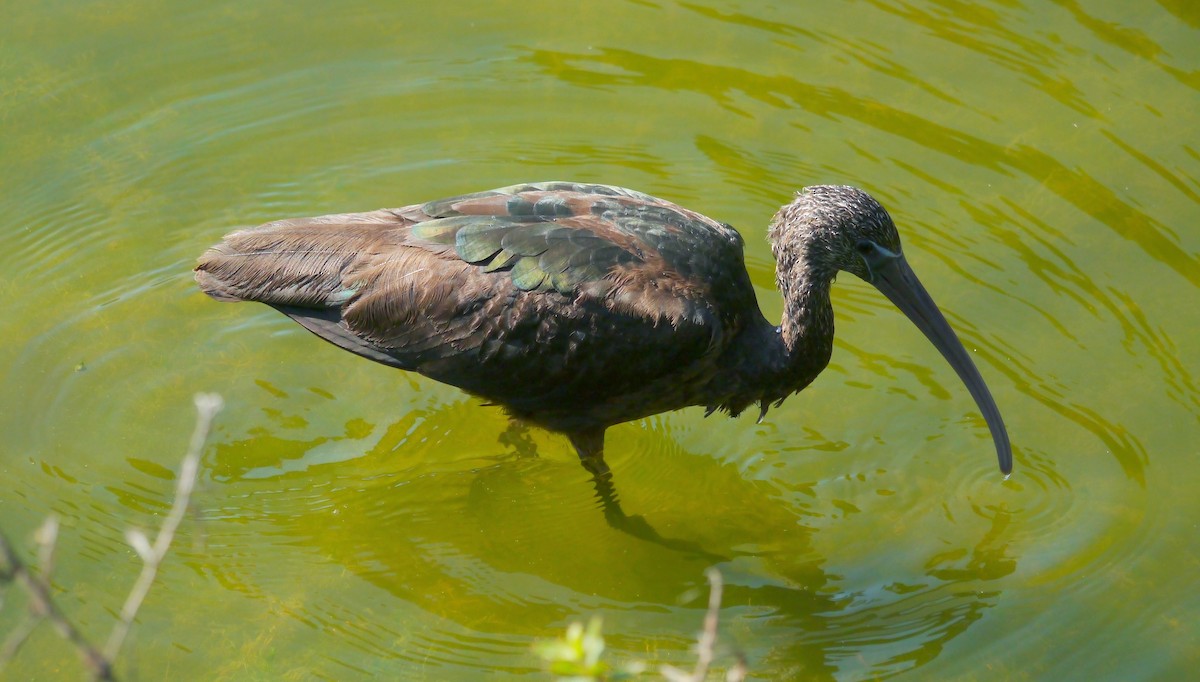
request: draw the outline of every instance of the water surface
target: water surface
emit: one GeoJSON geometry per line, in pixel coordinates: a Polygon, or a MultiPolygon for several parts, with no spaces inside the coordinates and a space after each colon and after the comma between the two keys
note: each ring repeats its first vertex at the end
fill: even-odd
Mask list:
{"type": "MultiPolygon", "coordinates": [[[[123,1],[11,5],[0,28],[0,183],[6,245],[0,254],[0,378],[0,528],[23,546],[47,513],[63,520],[55,582],[62,606],[94,641],[102,641],[140,566],[123,531],[161,523],[192,421],[191,393],[218,390],[228,403],[205,455],[195,509],[143,610],[119,669],[129,677],[187,679],[478,679],[486,672],[545,680],[529,645],[595,613],[603,616],[612,659],[684,663],[703,614],[703,569],[715,562],[727,579],[722,640],[745,653],[756,679],[1182,679],[1200,663],[1199,502],[1200,322],[1200,14],[1187,3],[1033,1],[792,4],[636,1],[570,6],[559,3],[159,3],[123,1]],[[192,285],[193,259],[228,230],[284,217],[395,206],[528,180],[586,180],[634,187],[738,226],[764,312],[780,315],[765,227],[771,214],[803,184],[852,182],[875,194],[895,215],[911,262],[977,361],[1010,425],[1017,473],[1005,483],[996,472],[987,428],[949,366],[877,292],[848,276],[835,285],[838,337],[830,369],[761,424],[685,410],[610,429],[608,453],[626,510],[702,552],[667,549],[610,529],[565,439],[535,431],[521,448],[499,442],[506,418],[456,390],[346,355],[263,306],[214,304],[192,285]]],[[[43,627],[7,670],[14,679],[80,676],[77,660],[43,627]]],[[[18,622],[22,600],[10,596],[0,614],[3,633],[18,622]]]]}

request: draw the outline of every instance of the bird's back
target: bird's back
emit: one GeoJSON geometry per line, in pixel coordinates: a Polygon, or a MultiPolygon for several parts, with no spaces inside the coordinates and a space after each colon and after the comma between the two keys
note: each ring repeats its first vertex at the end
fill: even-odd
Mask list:
{"type": "Polygon", "coordinates": [[[723,355],[746,325],[761,319],[742,259],[742,238],[729,227],[665,201],[629,190],[608,186],[555,182],[515,186],[395,209],[279,221],[232,233],[202,257],[195,273],[202,290],[217,299],[259,301],[275,307],[326,340],[370,359],[421,373],[503,404],[515,415],[562,432],[608,425],[687,405],[710,403],[723,355]]]}

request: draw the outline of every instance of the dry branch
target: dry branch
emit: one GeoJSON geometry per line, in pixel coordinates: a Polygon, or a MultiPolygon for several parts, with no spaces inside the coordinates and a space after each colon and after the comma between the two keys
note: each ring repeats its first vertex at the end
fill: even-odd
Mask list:
{"type": "MultiPolygon", "coordinates": [[[[722,595],[722,576],[716,568],[709,568],[706,572],[710,585],[710,591],[708,607],[705,615],[703,629],[698,640],[696,665],[691,674],[669,665],[664,665],[659,669],[662,676],[671,682],[704,682],[715,657],[719,619],[719,613],[722,595]]],[[[738,661],[727,671],[726,678],[727,682],[740,682],[744,679],[746,672],[745,662],[740,655],[735,653],[738,661]]]]}
{"type": "Polygon", "coordinates": [[[125,537],[143,561],[143,568],[128,596],[103,651],[94,647],[58,608],[51,595],[50,580],[58,529],[57,517],[50,516],[36,534],[40,572],[35,574],[19,557],[5,537],[0,532],[0,584],[14,582],[28,594],[29,614],[8,636],[0,648],[0,672],[14,656],[42,620],[49,621],[59,635],[74,645],[93,680],[114,680],[113,664],[127,637],[137,613],[145,599],[188,507],[197,476],[200,457],[214,418],[224,404],[217,394],[196,394],[195,401],[198,415],[187,453],[183,459],[172,505],[152,544],[141,530],[129,529],[125,537]]]}

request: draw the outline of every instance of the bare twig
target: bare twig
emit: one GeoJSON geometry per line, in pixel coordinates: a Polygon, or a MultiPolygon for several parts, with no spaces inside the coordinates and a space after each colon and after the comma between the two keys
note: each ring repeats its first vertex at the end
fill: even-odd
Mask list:
{"type": "Polygon", "coordinates": [[[693,676],[698,680],[702,680],[715,655],[714,649],[716,644],[719,615],[723,586],[720,572],[714,568],[710,568],[705,572],[711,586],[708,607],[704,621],[704,629],[699,640],[697,665],[693,676]]]}
{"type": "Polygon", "coordinates": [[[743,682],[748,672],[748,667],[745,659],[741,652],[736,652],[736,664],[728,670],[726,676],[726,682],[743,682]]]}
{"type": "Polygon", "coordinates": [[[32,613],[27,613],[24,619],[11,631],[0,649],[0,672],[5,667],[8,661],[15,657],[20,648],[43,618],[32,613]]]}
{"type": "Polygon", "coordinates": [[[128,634],[138,611],[155,579],[157,571],[189,506],[190,497],[196,482],[200,457],[214,418],[222,407],[222,399],[217,394],[196,394],[195,403],[198,411],[197,424],[182,464],[172,505],[152,545],[142,531],[133,528],[125,536],[144,563],[143,569],[127,598],[103,652],[93,646],[59,609],[52,599],[50,585],[58,527],[57,518],[51,515],[35,534],[41,571],[36,575],[21,560],[5,537],[0,532],[0,583],[15,582],[27,592],[29,599],[29,615],[8,635],[0,649],[0,671],[10,661],[41,621],[48,620],[61,637],[74,644],[92,678],[96,680],[114,680],[112,665],[128,634]]]}
{"type": "Polygon", "coordinates": [[[29,596],[30,617],[8,636],[4,644],[3,652],[0,656],[0,669],[4,666],[22,645],[34,628],[44,619],[49,621],[59,635],[74,644],[84,663],[94,678],[98,680],[112,680],[111,664],[80,632],[65,616],[53,602],[48,585],[43,577],[35,576],[20,559],[4,536],[0,533],[0,556],[6,567],[5,575],[9,575],[26,590],[29,596]]]}
{"type": "MultiPolygon", "coordinates": [[[[35,540],[39,547],[40,578],[31,575],[21,577],[22,585],[27,580],[36,580],[44,585],[49,586],[53,569],[54,554],[59,526],[57,516],[50,514],[35,533],[35,540]]],[[[0,670],[13,658],[27,639],[46,616],[45,611],[41,604],[34,601],[20,624],[10,633],[0,648],[0,670]]],[[[0,542],[4,542],[5,563],[10,565],[0,577],[6,581],[12,580],[17,569],[13,567],[15,554],[4,539],[0,537],[0,542]]],[[[28,572],[28,568],[16,560],[15,562],[21,571],[28,572]]]]}
{"type": "MultiPolygon", "coordinates": [[[[690,674],[672,666],[664,665],[660,668],[660,673],[671,682],[703,682],[706,678],[715,656],[722,590],[722,576],[716,568],[710,568],[705,572],[710,584],[709,601],[697,647],[697,661],[694,669],[690,674]]],[[[741,655],[735,653],[738,662],[727,671],[726,678],[727,682],[740,682],[744,679],[746,672],[745,662],[741,655]]]]}
{"type": "Polygon", "coordinates": [[[54,567],[54,556],[59,526],[58,516],[52,514],[45,519],[42,525],[35,533],[34,538],[39,547],[38,560],[39,571],[43,581],[49,584],[54,567]]]}
{"type": "Polygon", "coordinates": [[[137,529],[129,529],[126,534],[127,539],[144,562],[142,570],[121,611],[120,618],[114,626],[104,650],[105,657],[110,661],[115,660],[132,626],[133,621],[155,578],[159,567],[169,548],[175,533],[186,512],[197,475],[200,456],[212,425],[212,421],[224,404],[218,394],[196,394],[195,399],[198,416],[188,451],[183,460],[172,506],[152,546],[143,532],[137,529]]]}

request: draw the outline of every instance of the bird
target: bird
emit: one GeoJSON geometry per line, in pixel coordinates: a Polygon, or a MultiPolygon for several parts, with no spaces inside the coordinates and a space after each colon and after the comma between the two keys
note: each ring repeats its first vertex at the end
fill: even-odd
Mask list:
{"type": "Polygon", "coordinates": [[[806,186],[775,213],[767,232],[776,263],[776,282],[783,299],[782,321],[772,324],[761,311],[744,260],[744,240],[733,227],[663,199],[614,185],[553,181],[521,184],[390,209],[280,220],[230,233],[201,256],[193,272],[201,290],[218,301],[255,301],[268,305],[326,341],[365,358],[452,385],[505,409],[512,420],[567,435],[586,470],[600,483],[612,477],[603,455],[606,428],[693,405],[735,416],[754,406],[761,422],[769,409],[810,385],[831,360],[835,332],[830,290],[838,272],[848,272],[873,285],[915,324],[949,362],[974,399],[990,431],[1002,474],[1012,473],[1012,448],[999,410],[972,359],[908,263],[893,219],[879,202],[860,188],[842,185],[806,186]]]}

